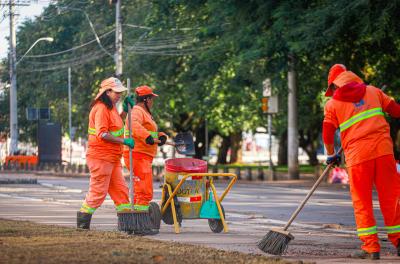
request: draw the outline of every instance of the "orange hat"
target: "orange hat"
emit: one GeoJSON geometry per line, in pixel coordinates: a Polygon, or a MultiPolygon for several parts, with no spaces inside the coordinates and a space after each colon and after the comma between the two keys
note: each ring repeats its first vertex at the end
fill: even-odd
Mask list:
{"type": "Polygon", "coordinates": [[[116,92],[123,92],[129,90],[125,87],[124,87],[120,80],[114,77],[110,77],[102,81],[100,87],[99,91],[95,98],[96,101],[104,92],[108,90],[112,90],[116,92]]]}
{"type": "Polygon", "coordinates": [[[328,87],[326,91],[325,96],[327,96],[328,97],[333,95],[333,91],[330,87],[331,85],[340,74],[346,71],[346,67],[342,64],[335,64],[330,68],[328,76],[328,87]]]}
{"type": "Polygon", "coordinates": [[[152,88],[149,87],[145,85],[144,86],[140,86],[135,89],[136,94],[139,96],[151,95],[157,97],[158,95],[154,93],[153,92],[152,88]]]}

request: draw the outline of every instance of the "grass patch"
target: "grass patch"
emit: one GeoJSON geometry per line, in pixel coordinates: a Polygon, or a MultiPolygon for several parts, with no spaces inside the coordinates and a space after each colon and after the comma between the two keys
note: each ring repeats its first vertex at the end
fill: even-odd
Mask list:
{"type": "Polygon", "coordinates": [[[254,264],[263,263],[286,264],[293,263],[277,258],[269,258],[265,256],[220,250],[199,246],[170,242],[160,241],[142,237],[132,236],[117,232],[95,231],[83,231],[72,228],[38,224],[24,221],[12,221],[0,219],[0,241],[1,263],[138,263],[142,264],[149,263],[180,263],[184,264],[209,263],[249,263],[254,264]]]}

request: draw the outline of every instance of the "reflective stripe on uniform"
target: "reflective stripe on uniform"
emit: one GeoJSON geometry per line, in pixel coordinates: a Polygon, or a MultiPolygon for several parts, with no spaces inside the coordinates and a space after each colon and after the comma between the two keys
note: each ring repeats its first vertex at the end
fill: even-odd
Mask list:
{"type": "MultiPolygon", "coordinates": [[[[154,139],[158,139],[158,132],[148,131],[150,134],[154,139]]],[[[126,130],[124,134],[126,138],[128,135],[129,137],[129,130],[126,130]]]]}
{"type": "Polygon", "coordinates": [[[80,211],[85,213],[92,214],[95,212],[96,208],[93,208],[89,206],[85,203],[83,203],[80,209],[80,211]]]}
{"type": "Polygon", "coordinates": [[[116,137],[119,137],[123,135],[124,133],[124,128],[122,128],[116,131],[110,131],[110,134],[116,137]]]}
{"type": "Polygon", "coordinates": [[[372,226],[372,227],[365,228],[361,228],[357,229],[357,235],[360,236],[365,236],[375,234],[377,234],[377,228],[376,226],[372,226]]]}
{"type": "Polygon", "coordinates": [[[117,212],[119,212],[129,210],[131,209],[131,204],[129,203],[125,204],[121,204],[117,206],[116,207],[117,212]]]}
{"type": "Polygon", "coordinates": [[[149,205],[134,205],[134,210],[139,211],[148,211],[149,209],[149,205]]]}
{"type": "Polygon", "coordinates": [[[395,225],[397,226],[386,226],[385,228],[388,234],[400,233],[400,225],[395,225]]]}
{"type": "MultiPolygon", "coordinates": [[[[119,137],[123,135],[124,133],[124,128],[120,129],[116,131],[110,131],[110,134],[116,137],[119,137]]],[[[91,135],[96,135],[96,129],[94,128],[90,128],[89,126],[88,130],[88,134],[91,135]]]]}
{"type": "Polygon", "coordinates": [[[155,139],[158,139],[158,132],[149,131],[150,135],[155,139]]]}
{"type": "Polygon", "coordinates": [[[379,115],[384,115],[382,111],[382,108],[374,108],[362,112],[358,114],[353,116],[341,124],[340,125],[339,124],[340,132],[342,132],[349,128],[353,125],[363,120],[379,115]]]}

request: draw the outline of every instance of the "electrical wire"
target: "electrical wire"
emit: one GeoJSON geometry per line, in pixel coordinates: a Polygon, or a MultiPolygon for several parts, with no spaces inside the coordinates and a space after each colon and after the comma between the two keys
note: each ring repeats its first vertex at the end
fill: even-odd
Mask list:
{"type": "MultiPolygon", "coordinates": [[[[51,53],[38,55],[28,55],[24,57],[28,58],[39,58],[55,56],[63,54],[68,52],[77,50],[97,41],[98,40],[94,39],[90,41],[78,46],[75,46],[69,49],[58,52],[51,53]]],[[[103,38],[107,36],[115,31],[115,29],[105,33],[98,38],[103,38]]]]}

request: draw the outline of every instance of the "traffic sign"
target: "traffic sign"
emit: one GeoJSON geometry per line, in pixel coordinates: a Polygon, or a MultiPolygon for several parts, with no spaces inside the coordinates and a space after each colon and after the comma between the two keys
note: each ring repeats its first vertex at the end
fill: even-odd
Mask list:
{"type": "Polygon", "coordinates": [[[263,97],[268,97],[272,95],[272,87],[270,78],[268,78],[263,81],[263,97]]]}

